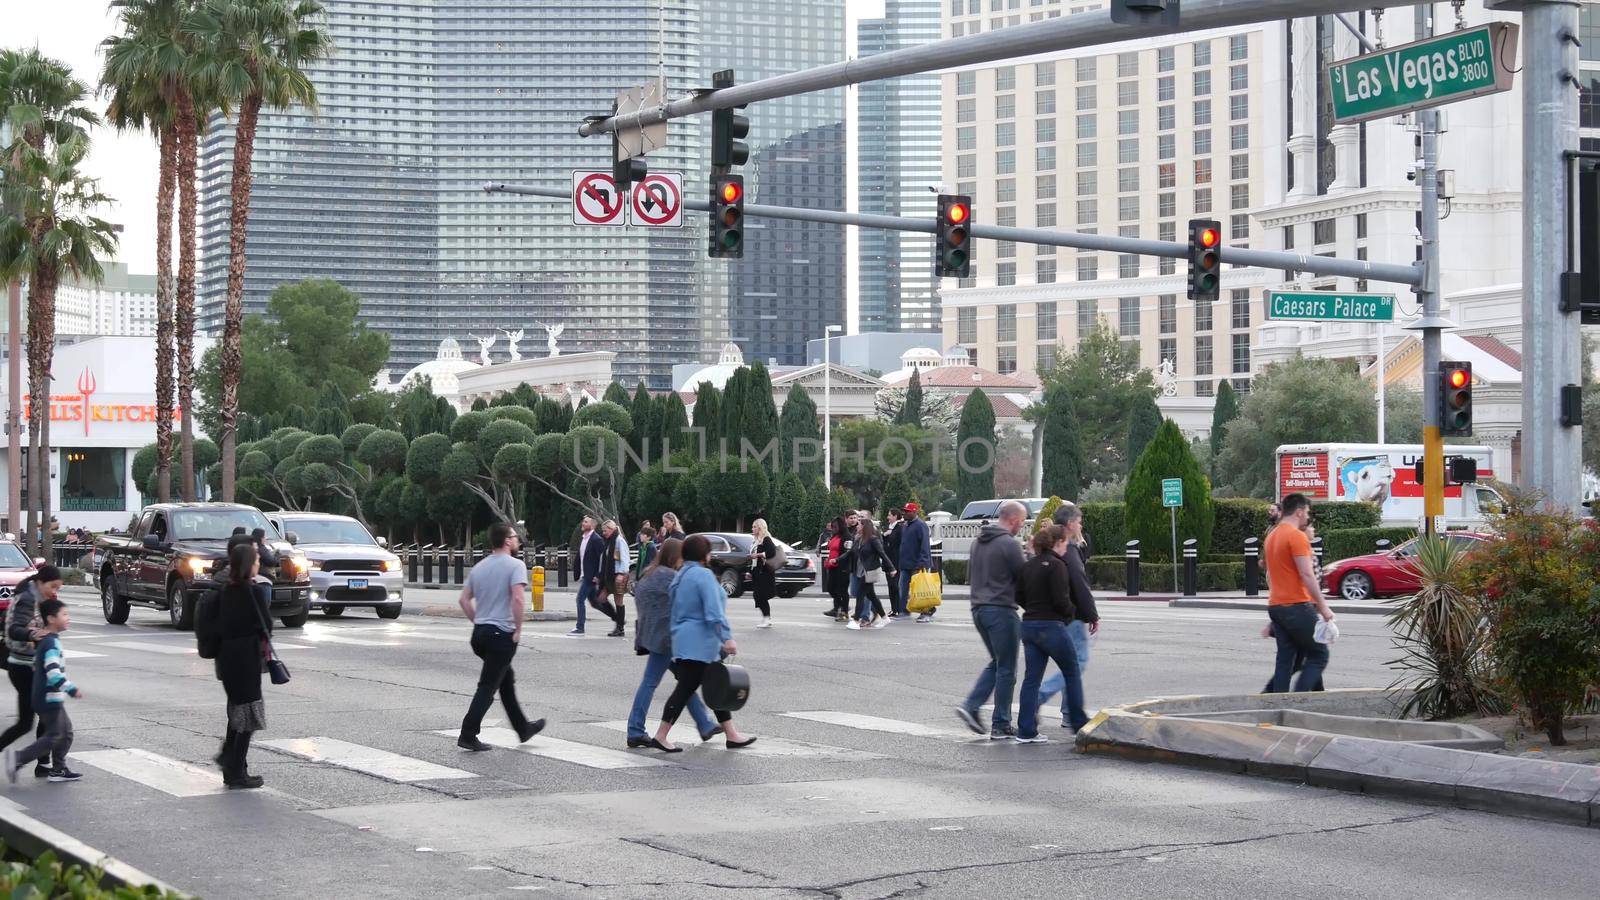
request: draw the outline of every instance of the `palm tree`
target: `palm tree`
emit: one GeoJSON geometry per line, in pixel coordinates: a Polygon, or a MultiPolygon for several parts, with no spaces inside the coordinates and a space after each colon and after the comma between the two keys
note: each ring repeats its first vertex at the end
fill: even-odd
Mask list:
{"type": "Polygon", "coordinates": [[[49,545],[50,493],[48,394],[54,343],[54,294],[61,270],[98,276],[98,262],[92,257],[99,238],[109,238],[111,226],[86,214],[100,198],[92,183],[83,184],[75,168],[87,151],[86,127],[99,120],[83,103],[88,87],[73,77],[69,67],[34,50],[0,50],[0,118],[12,142],[0,150],[0,168],[5,174],[3,217],[0,221],[0,281],[29,278],[30,484],[35,486],[29,499],[25,529],[28,543],[36,554],[45,555],[49,545]]]}
{"type": "Polygon", "coordinates": [[[102,90],[110,95],[107,120],[120,130],[150,130],[156,135],[160,148],[157,206],[157,329],[156,333],[157,467],[157,499],[164,503],[170,501],[173,434],[175,332],[172,261],[172,230],[178,154],[177,95],[183,85],[188,54],[181,40],[181,24],[188,5],[182,0],[114,0],[124,33],[110,37],[102,45],[105,61],[101,79],[102,90]]]}
{"type": "Polygon", "coordinates": [[[55,296],[62,274],[97,281],[103,277],[100,259],[116,251],[115,225],[92,214],[111,200],[100,192],[96,181],[80,173],[89,148],[87,137],[73,136],[64,143],[22,154],[20,168],[12,170],[6,184],[7,206],[18,212],[0,225],[0,275],[10,277],[28,276],[28,343],[30,414],[30,433],[38,437],[32,444],[38,472],[30,498],[30,510],[37,509],[43,537],[40,553],[48,549],[50,516],[48,414],[55,327],[55,296]]]}
{"type": "Polygon", "coordinates": [[[235,497],[238,391],[242,373],[241,334],[246,232],[251,191],[252,155],[261,108],[285,109],[298,104],[315,110],[318,95],[304,67],[330,54],[332,45],[322,20],[323,6],[311,0],[210,0],[195,13],[188,30],[197,39],[196,81],[207,88],[206,94],[237,105],[231,188],[230,251],[223,336],[221,349],[222,495],[226,502],[235,497]]]}

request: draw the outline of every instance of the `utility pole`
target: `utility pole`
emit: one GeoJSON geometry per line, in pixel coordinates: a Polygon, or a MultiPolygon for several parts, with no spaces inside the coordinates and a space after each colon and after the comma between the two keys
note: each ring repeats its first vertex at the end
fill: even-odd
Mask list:
{"type": "MultiPolygon", "coordinates": [[[[1444,513],[1444,474],[1441,397],[1437,387],[1443,329],[1447,324],[1440,314],[1438,172],[1438,112],[1432,109],[1418,111],[1422,157],[1417,177],[1421,187],[1420,233],[1422,248],[1422,282],[1417,291],[1422,308],[1422,319],[1408,327],[1421,330],[1423,339],[1424,475],[1424,533],[1435,535],[1438,520],[1444,513]]],[[[1427,31],[1431,31],[1431,17],[1427,31]]]]}
{"type": "Polygon", "coordinates": [[[9,286],[8,297],[7,369],[8,399],[6,424],[8,434],[7,453],[8,467],[7,526],[10,531],[22,534],[21,484],[23,469],[21,455],[21,433],[23,426],[21,395],[21,311],[22,297],[20,281],[12,281],[9,286]]]}

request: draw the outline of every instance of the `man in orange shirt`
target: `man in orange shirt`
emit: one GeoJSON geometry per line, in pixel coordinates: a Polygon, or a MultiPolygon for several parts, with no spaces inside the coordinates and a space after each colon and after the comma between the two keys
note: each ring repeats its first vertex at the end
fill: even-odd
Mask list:
{"type": "Polygon", "coordinates": [[[1335,617],[1323,598],[1315,573],[1315,562],[1310,542],[1305,532],[1310,520],[1310,502],[1304,495],[1296,493],[1284,497],[1281,503],[1282,519],[1267,537],[1265,552],[1269,581],[1269,616],[1277,646],[1276,665],[1272,686],[1274,692],[1288,692],[1297,654],[1304,658],[1304,666],[1293,687],[1296,692],[1311,690],[1319,681],[1329,661],[1328,646],[1313,639],[1318,616],[1331,622],[1335,617]]]}

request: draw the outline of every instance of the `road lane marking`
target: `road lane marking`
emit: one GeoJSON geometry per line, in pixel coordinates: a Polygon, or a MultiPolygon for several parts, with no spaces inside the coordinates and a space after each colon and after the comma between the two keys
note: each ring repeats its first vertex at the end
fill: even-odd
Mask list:
{"type": "Polygon", "coordinates": [[[969,738],[974,736],[970,731],[934,727],[916,723],[861,714],[828,710],[782,712],[781,716],[857,729],[921,737],[950,738],[969,738]]]}
{"type": "Polygon", "coordinates": [[[196,655],[198,650],[192,645],[176,645],[130,641],[120,641],[118,642],[104,642],[94,645],[98,647],[108,647],[169,655],[196,655]]]}
{"type": "MultiPolygon", "coordinates": [[[[859,750],[765,736],[761,736],[757,742],[747,747],[730,751],[741,755],[772,757],[827,758],[842,759],[883,759],[888,757],[859,750]]],[[[669,735],[673,743],[686,749],[705,747],[707,751],[726,750],[724,741],[715,736],[709,741],[701,741],[693,723],[681,721],[675,724],[669,735]]],[[[589,723],[612,732],[626,733],[627,721],[589,723]]],[[[646,723],[646,734],[654,734],[660,723],[654,719],[646,723]]]]}
{"type": "Polygon", "coordinates": [[[312,762],[324,763],[364,773],[395,782],[411,782],[479,777],[474,773],[415,759],[383,750],[355,744],[324,736],[261,741],[260,744],[312,762]]]}
{"type": "Polygon", "coordinates": [[[63,655],[65,659],[76,659],[103,658],[104,654],[95,653],[86,651],[67,649],[63,649],[63,655]]]}
{"type": "Polygon", "coordinates": [[[136,748],[78,752],[71,754],[72,759],[176,797],[184,798],[224,793],[226,789],[218,773],[136,748]]]}
{"type": "MultiPolygon", "coordinates": [[[[515,732],[506,728],[484,728],[478,739],[495,747],[575,764],[591,768],[612,770],[617,769],[665,766],[666,762],[638,751],[627,752],[539,735],[526,743],[521,743],[515,732]]],[[[454,738],[460,734],[455,730],[441,730],[433,733],[454,738]]]]}

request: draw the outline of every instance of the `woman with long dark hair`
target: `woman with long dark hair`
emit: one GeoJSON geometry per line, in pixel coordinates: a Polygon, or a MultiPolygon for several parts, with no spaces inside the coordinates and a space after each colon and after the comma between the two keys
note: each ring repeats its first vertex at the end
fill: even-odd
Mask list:
{"type": "Polygon", "coordinates": [[[833,600],[832,618],[844,623],[848,617],[851,576],[850,565],[850,555],[853,539],[845,517],[841,516],[829,523],[819,541],[818,552],[822,568],[823,587],[833,600]]]}
{"type": "Polygon", "coordinates": [[[270,611],[261,592],[255,590],[255,578],[259,571],[260,561],[256,545],[239,541],[230,548],[227,581],[221,589],[218,616],[220,643],[215,661],[217,677],[223,684],[227,699],[227,733],[216,760],[223,771],[225,785],[231,788],[260,788],[264,779],[249,773],[246,758],[253,733],[265,727],[265,713],[261,682],[265,661],[265,645],[270,633],[270,611]]]}
{"type": "MultiPolygon", "coordinates": [[[[670,730],[703,681],[708,667],[738,652],[726,611],[726,596],[716,577],[706,565],[710,555],[710,542],[706,536],[698,534],[689,537],[683,544],[683,563],[669,589],[672,668],[677,683],[663,710],[661,724],[648,746],[670,753],[681,751],[669,739],[670,730]]],[[[735,726],[729,710],[712,710],[729,749],[739,749],[753,744],[757,738],[742,736],[735,726]]]]}
{"type": "MultiPolygon", "coordinates": [[[[645,668],[635,695],[627,726],[627,745],[631,748],[652,747],[649,733],[645,730],[648,708],[663,677],[672,666],[671,605],[670,588],[682,564],[683,541],[670,538],[662,543],[651,564],[640,579],[635,591],[636,613],[636,652],[647,657],[645,668]]],[[[691,694],[686,704],[703,742],[721,730],[698,697],[691,694]]]]}
{"type": "Polygon", "coordinates": [[[883,607],[876,593],[876,584],[886,576],[895,577],[894,566],[877,531],[870,513],[860,511],[851,568],[851,584],[855,594],[856,605],[854,618],[847,626],[852,629],[881,628],[888,623],[883,607]]]}

